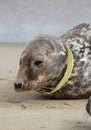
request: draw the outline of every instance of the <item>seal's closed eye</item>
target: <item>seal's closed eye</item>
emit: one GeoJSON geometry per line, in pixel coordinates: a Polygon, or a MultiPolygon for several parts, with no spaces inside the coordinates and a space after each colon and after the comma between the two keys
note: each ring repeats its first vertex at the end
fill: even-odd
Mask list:
{"type": "Polygon", "coordinates": [[[19,65],[22,65],[22,60],[20,59],[19,65]]]}
{"type": "Polygon", "coordinates": [[[34,61],[34,66],[38,68],[41,68],[43,65],[43,61],[39,60],[35,60],[37,61],[34,61]]]}
{"type": "Polygon", "coordinates": [[[22,59],[20,59],[19,65],[21,66],[23,63],[22,59]]]}

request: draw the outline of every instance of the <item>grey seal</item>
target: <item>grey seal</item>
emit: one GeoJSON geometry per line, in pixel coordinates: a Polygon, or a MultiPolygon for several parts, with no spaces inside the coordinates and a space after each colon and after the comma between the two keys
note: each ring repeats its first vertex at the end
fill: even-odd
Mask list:
{"type": "Polygon", "coordinates": [[[20,60],[20,65],[16,80],[14,84],[15,90],[19,92],[22,91],[36,90],[36,91],[40,92],[44,95],[51,98],[68,99],[77,99],[86,98],[90,97],[91,93],[91,23],[84,23],[79,25],[78,25],[73,28],[67,32],[63,35],[59,37],[51,35],[41,35],[37,37],[30,41],[30,42],[25,48],[21,55],[20,60]],[[74,58],[74,63],[70,77],[68,79],[64,85],[59,89],[53,93],[51,93],[62,79],[63,78],[67,68],[67,60],[68,54],[67,47],[68,45],[70,49],[74,58]]]}

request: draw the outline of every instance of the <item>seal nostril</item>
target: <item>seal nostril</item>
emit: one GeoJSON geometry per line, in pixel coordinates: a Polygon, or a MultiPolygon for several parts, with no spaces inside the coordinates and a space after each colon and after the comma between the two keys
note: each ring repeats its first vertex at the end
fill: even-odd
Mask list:
{"type": "Polygon", "coordinates": [[[22,83],[14,83],[15,90],[16,89],[20,89],[22,87],[22,83]]]}

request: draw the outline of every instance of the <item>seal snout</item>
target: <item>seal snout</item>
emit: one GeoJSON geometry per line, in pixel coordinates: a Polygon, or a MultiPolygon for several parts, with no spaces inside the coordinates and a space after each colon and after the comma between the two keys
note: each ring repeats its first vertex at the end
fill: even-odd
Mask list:
{"type": "Polygon", "coordinates": [[[18,81],[14,83],[14,86],[15,90],[19,90],[23,88],[23,84],[22,81],[18,81]]]}
{"type": "Polygon", "coordinates": [[[14,83],[15,90],[16,89],[20,89],[22,87],[22,83],[14,83]]]}

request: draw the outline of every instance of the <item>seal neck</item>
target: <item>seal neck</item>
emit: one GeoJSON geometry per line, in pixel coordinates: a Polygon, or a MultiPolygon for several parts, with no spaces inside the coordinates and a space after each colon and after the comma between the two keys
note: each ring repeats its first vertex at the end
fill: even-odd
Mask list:
{"type": "Polygon", "coordinates": [[[70,77],[71,74],[73,69],[74,62],[74,58],[71,50],[67,44],[66,46],[68,54],[67,61],[67,67],[65,72],[64,75],[61,80],[58,84],[52,91],[48,92],[48,94],[52,94],[59,90],[63,87],[64,87],[64,86],[70,77]]]}

